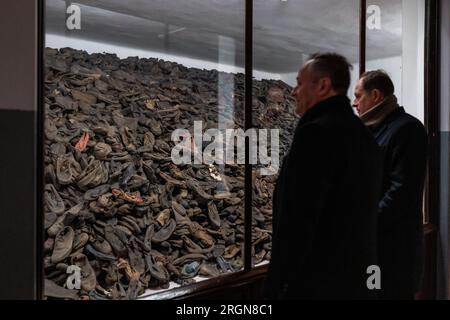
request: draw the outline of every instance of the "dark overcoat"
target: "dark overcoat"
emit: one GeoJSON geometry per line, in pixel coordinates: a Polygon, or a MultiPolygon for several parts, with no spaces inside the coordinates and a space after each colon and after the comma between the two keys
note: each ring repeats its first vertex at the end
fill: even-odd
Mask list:
{"type": "Polygon", "coordinates": [[[370,127],[382,151],[384,168],[381,199],[378,210],[379,219],[378,228],[378,240],[379,262],[382,272],[382,289],[379,294],[381,299],[412,299],[420,283],[423,263],[423,228],[422,201],[427,159],[427,136],[425,128],[420,121],[405,112],[404,108],[398,108],[390,114],[377,126],[370,127]]]}
{"type": "Polygon", "coordinates": [[[367,299],[375,297],[375,291],[368,289],[367,280],[370,275],[366,272],[370,266],[377,264],[376,253],[377,209],[381,188],[381,159],[379,149],[371,133],[354,113],[346,96],[336,96],[319,103],[306,112],[298,124],[290,150],[284,159],[274,193],[273,204],[273,238],[272,255],[266,285],[266,292],[269,298],[282,299],[367,299]]]}

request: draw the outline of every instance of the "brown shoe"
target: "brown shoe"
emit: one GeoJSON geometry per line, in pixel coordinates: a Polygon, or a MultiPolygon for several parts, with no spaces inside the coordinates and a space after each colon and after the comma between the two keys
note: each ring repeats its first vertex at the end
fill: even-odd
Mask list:
{"type": "Polygon", "coordinates": [[[208,216],[210,220],[212,225],[215,229],[219,229],[221,225],[221,220],[219,215],[218,210],[215,204],[211,201],[208,205],[208,216]]]}
{"type": "Polygon", "coordinates": [[[44,195],[45,199],[45,203],[49,211],[54,213],[58,215],[62,214],[65,210],[65,207],[64,202],[55,187],[51,184],[47,184],[45,187],[45,193],[44,195]]]}
{"type": "Polygon", "coordinates": [[[57,263],[62,261],[69,256],[72,251],[73,242],[74,238],[74,230],[70,227],[65,227],[56,235],[55,242],[53,252],[51,258],[52,263],[57,263]]]}
{"type": "Polygon", "coordinates": [[[159,243],[168,240],[172,234],[175,230],[177,225],[174,219],[170,219],[168,223],[155,233],[152,239],[153,242],[157,242],[159,243]]]}
{"type": "Polygon", "coordinates": [[[95,289],[97,283],[96,279],[96,275],[94,270],[90,264],[88,259],[87,258],[84,254],[78,254],[76,255],[71,258],[72,265],[77,265],[81,270],[81,289],[87,292],[91,292],[90,291],[95,289]]]}
{"type": "Polygon", "coordinates": [[[69,290],[59,286],[51,280],[45,279],[45,284],[44,295],[47,297],[63,299],[67,299],[78,300],[79,298],[75,291],[73,290],[69,290]]]}
{"type": "Polygon", "coordinates": [[[86,233],[82,232],[75,235],[73,245],[73,250],[78,250],[84,247],[88,241],[89,239],[89,235],[86,233]]]}

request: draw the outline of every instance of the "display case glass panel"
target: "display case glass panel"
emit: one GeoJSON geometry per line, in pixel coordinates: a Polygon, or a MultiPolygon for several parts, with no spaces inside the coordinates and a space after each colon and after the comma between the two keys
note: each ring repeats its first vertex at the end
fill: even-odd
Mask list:
{"type": "Polygon", "coordinates": [[[296,101],[290,94],[297,83],[297,76],[302,64],[306,62],[312,54],[319,53],[334,52],[345,56],[352,65],[352,84],[348,93],[350,98],[358,76],[359,66],[359,0],[332,0],[272,1],[254,0],[253,51],[253,74],[255,78],[253,84],[253,124],[258,134],[258,156],[253,172],[253,195],[252,238],[253,266],[267,264],[271,256],[272,218],[272,198],[278,174],[284,157],[289,150],[298,118],[295,113],[296,101]]]}
{"type": "MultiPolygon", "coordinates": [[[[316,52],[335,52],[345,56],[352,65],[352,83],[347,94],[351,100],[360,69],[360,0],[253,0],[253,81],[251,90],[253,129],[244,131],[245,65],[245,1],[188,0],[121,1],[117,0],[81,0],[76,3],[60,0],[46,0],[45,5],[44,105],[44,248],[45,294],[47,298],[80,299],[133,299],[147,297],[161,291],[227,275],[244,270],[245,219],[245,138],[250,140],[248,159],[253,168],[251,210],[251,251],[252,267],[267,264],[271,256],[272,226],[272,198],[279,169],[289,149],[298,118],[295,112],[296,103],[291,94],[300,66],[316,52]]],[[[393,77],[399,99],[412,114],[423,120],[423,0],[367,1],[366,42],[366,70],[383,68],[393,77]]]]}
{"type": "MultiPolygon", "coordinates": [[[[404,107],[405,111],[425,123],[425,94],[424,74],[425,68],[424,64],[425,58],[424,54],[425,36],[425,0],[415,0],[411,1],[403,0],[372,0],[367,2],[366,45],[366,71],[370,71],[380,69],[385,71],[392,79],[395,89],[395,95],[400,106],[404,107]]],[[[428,213],[424,209],[424,224],[429,221],[428,213]]]]}
{"type": "Polygon", "coordinates": [[[45,296],[49,298],[76,299],[134,299],[148,296],[156,292],[226,275],[243,269],[244,219],[244,151],[237,142],[231,146],[227,143],[242,131],[244,120],[244,1],[207,1],[157,0],[153,1],[83,0],[74,3],[58,0],[46,0],[44,76],[45,140],[44,146],[45,186],[44,202],[45,232],[44,246],[45,296]]]}

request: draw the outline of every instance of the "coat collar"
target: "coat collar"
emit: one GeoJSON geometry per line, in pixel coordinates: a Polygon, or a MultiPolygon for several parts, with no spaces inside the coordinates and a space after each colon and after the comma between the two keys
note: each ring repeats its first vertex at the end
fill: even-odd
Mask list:
{"type": "Polygon", "coordinates": [[[371,129],[375,136],[375,139],[378,139],[389,127],[394,120],[399,116],[406,113],[403,107],[399,107],[392,112],[386,117],[382,123],[377,126],[372,127],[371,129]]]}
{"type": "Polygon", "coordinates": [[[350,101],[347,96],[342,95],[338,95],[329,98],[325,100],[318,103],[309,109],[303,116],[300,121],[300,123],[303,123],[311,121],[327,113],[332,112],[348,112],[353,113],[350,105],[350,101]]]}
{"type": "Polygon", "coordinates": [[[361,120],[366,126],[370,127],[374,126],[375,127],[380,124],[383,123],[386,118],[394,111],[399,107],[396,96],[392,95],[387,97],[380,103],[365,113],[359,116],[361,120]]]}

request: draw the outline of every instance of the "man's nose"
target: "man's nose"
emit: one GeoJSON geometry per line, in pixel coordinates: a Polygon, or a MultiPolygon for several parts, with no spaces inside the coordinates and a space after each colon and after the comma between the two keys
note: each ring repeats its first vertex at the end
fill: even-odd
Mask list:
{"type": "Polygon", "coordinates": [[[295,97],[297,89],[298,88],[294,88],[291,92],[291,96],[295,97]]]}

